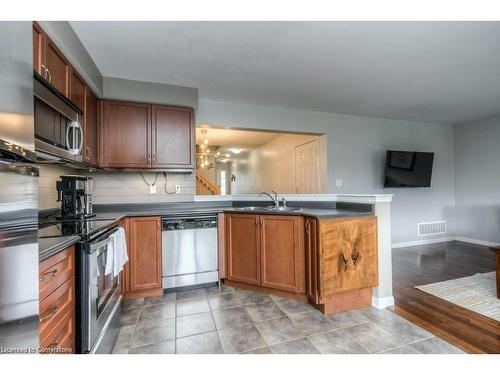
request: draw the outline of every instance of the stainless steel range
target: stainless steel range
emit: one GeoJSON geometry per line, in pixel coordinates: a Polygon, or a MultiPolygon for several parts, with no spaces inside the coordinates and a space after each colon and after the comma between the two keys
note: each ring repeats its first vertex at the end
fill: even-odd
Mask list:
{"type": "Polygon", "coordinates": [[[89,219],[85,220],[71,220],[45,221],[40,223],[39,237],[53,237],[73,235],[81,236],[82,240],[77,247],[77,264],[76,268],[77,284],[77,297],[76,301],[77,315],[77,353],[110,353],[119,330],[120,305],[122,297],[119,275],[113,275],[114,263],[115,259],[112,253],[113,234],[117,232],[120,227],[119,222],[115,220],[104,220],[89,219]]]}

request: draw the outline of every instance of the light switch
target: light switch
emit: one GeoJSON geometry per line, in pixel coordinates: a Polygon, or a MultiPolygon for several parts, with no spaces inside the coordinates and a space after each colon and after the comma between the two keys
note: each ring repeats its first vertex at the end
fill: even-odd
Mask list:
{"type": "Polygon", "coordinates": [[[150,194],[155,194],[157,193],[157,189],[156,185],[152,185],[151,187],[150,185],[150,194]]]}
{"type": "Polygon", "coordinates": [[[336,182],[336,187],[342,187],[343,185],[343,180],[341,179],[337,179],[336,182]]]}

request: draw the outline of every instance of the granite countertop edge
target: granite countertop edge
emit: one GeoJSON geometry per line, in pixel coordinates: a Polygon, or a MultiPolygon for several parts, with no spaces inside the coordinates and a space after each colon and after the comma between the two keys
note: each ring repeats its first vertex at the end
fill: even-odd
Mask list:
{"type": "Polygon", "coordinates": [[[55,237],[39,238],[39,262],[41,262],[60,252],[64,250],[70,246],[76,244],[81,240],[80,236],[66,236],[64,237],[55,237]]]}
{"type": "Polygon", "coordinates": [[[120,212],[100,212],[99,215],[103,217],[114,217],[117,221],[127,217],[156,216],[165,216],[169,215],[176,216],[187,216],[197,214],[210,214],[227,213],[272,215],[293,216],[305,216],[319,218],[332,218],[349,217],[374,215],[373,211],[365,211],[330,209],[323,209],[305,208],[298,211],[278,211],[256,210],[250,211],[236,208],[225,207],[221,208],[200,209],[168,210],[164,209],[160,210],[135,210],[120,212]]]}

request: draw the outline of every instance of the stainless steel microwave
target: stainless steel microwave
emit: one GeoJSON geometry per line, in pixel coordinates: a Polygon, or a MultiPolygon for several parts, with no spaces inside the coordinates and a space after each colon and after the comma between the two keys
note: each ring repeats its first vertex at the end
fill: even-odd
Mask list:
{"type": "Polygon", "coordinates": [[[37,153],[37,157],[41,159],[55,162],[60,161],[79,162],[83,162],[82,151],[84,137],[83,127],[80,122],[82,111],[77,107],[54,88],[35,73],[34,74],[34,111],[35,133],[35,148],[37,153]]]}

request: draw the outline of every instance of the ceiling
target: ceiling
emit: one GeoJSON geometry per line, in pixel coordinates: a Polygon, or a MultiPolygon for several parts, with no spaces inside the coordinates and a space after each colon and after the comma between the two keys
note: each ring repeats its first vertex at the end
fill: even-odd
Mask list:
{"type": "Polygon", "coordinates": [[[271,106],[275,106],[435,123],[459,123],[500,114],[500,22],[138,22],[96,22],[70,22],[75,31],[104,76],[159,82],[199,88],[199,98],[271,106]]]}
{"type": "Polygon", "coordinates": [[[196,126],[196,144],[202,144],[204,137],[202,133],[201,134],[202,129],[207,130],[207,138],[209,141],[209,146],[217,146],[221,147],[220,151],[225,152],[232,148],[239,149],[246,152],[258,147],[283,134],[278,133],[259,131],[254,131],[238,130],[218,128],[208,128],[196,126]]]}

